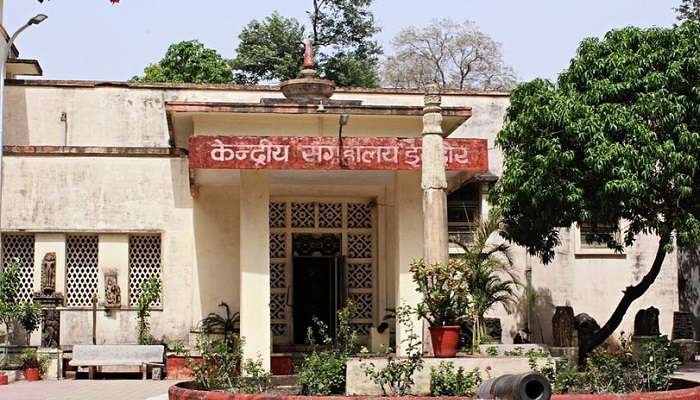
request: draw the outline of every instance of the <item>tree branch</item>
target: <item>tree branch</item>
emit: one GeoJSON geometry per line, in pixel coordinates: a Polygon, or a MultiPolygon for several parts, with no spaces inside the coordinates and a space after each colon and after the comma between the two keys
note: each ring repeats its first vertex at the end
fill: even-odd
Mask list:
{"type": "Polygon", "coordinates": [[[579,356],[579,363],[582,364],[586,359],[589,353],[604,342],[620,325],[624,316],[633,302],[639,298],[647,291],[657,278],[661,270],[662,265],[666,255],[666,246],[670,243],[671,239],[670,233],[665,232],[660,235],[657,252],[651,268],[637,285],[627,287],[624,291],[624,295],[609,319],[590,339],[588,342],[580,343],[579,356]]]}

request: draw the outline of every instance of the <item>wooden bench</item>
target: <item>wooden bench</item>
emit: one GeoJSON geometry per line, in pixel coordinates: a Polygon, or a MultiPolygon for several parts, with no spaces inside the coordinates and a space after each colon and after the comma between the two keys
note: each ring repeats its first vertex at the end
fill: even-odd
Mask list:
{"type": "Polygon", "coordinates": [[[89,379],[93,379],[96,367],[111,366],[139,366],[142,373],[142,379],[146,380],[148,371],[148,366],[163,366],[164,346],[160,345],[73,345],[72,358],[69,363],[70,366],[89,368],[89,379]]]}

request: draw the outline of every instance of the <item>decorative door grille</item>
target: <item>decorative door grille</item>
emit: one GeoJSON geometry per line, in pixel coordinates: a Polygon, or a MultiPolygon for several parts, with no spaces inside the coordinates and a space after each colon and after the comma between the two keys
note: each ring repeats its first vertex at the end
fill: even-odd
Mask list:
{"type": "Polygon", "coordinates": [[[362,340],[366,341],[374,321],[375,309],[375,273],[376,267],[373,207],[366,202],[338,201],[334,202],[296,201],[278,201],[270,203],[270,250],[271,330],[276,343],[290,343],[292,339],[291,318],[291,308],[288,303],[292,285],[291,278],[293,252],[292,243],[292,234],[342,234],[342,254],[347,257],[346,277],[348,298],[355,303],[356,309],[352,322],[362,340]]]}
{"type": "Polygon", "coordinates": [[[68,235],[66,238],[66,305],[70,307],[88,307],[92,305],[91,298],[98,290],[98,235],[68,235]]]}
{"type": "Polygon", "coordinates": [[[34,234],[26,234],[4,233],[2,236],[2,263],[3,269],[8,267],[14,261],[18,262],[18,273],[20,281],[19,294],[19,298],[24,301],[28,301],[32,299],[34,284],[34,262],[35,240],[34,234]]]}
{"type": "MultiPolygon", "coordinates": [[[[136,305],[140,294],[142,284],[152,277],[161,277],[161,236],[158,234],[146,234],[142,235],[133,235],[129,237],[129,303],[132,307],[136,305]]],[[[161,307],[161,299],[152,303],[153,307],[161,307]]]]}

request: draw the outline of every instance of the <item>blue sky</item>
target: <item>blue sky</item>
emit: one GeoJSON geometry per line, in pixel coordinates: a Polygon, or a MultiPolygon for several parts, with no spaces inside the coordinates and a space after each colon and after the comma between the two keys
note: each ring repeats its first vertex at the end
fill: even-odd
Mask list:
{"type": "MultiPolygon", "coordinates": [[[[50,0],[42,5],[35,0],[5,0],[4,23],[10,33],[32,16],[41,11],[50,16],[46,22],[25,32],[17,42],[22,57],[40,59],[47,79],[125,80],[142,71],[144,66],[161,58],[170,43],[195,38],[229,58],[233,55],[240,29],[253,18],[263,18],[276,10],[285,15],[304,19],[311,0],[121,0],[121,4],[111,5],[108,0],[50,0]]],[[[581,39],[588,36],[601,36],[610,29],[632,25],[645,27],[654,26],[671,26],[676,20],[672,9],[680,1],[640,0],[437,0],[423,1],[376,0],[373,9],[382,31],[378,38],[388,51],[391,38],[402,28],[409,25],[424,25],[434,18],[450,17],[459,20],[470,19],[502,45],[506,62],[514,67],[521,81],[537,77],[554,78],[567,65],[581,39]]]]}

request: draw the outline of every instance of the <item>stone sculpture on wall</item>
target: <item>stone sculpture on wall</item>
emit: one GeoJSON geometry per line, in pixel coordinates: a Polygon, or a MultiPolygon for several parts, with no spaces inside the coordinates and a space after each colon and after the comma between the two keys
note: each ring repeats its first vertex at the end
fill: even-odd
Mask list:
{"type": "Polygon", "coordinates": [[[553,339],[553,345],[556,347],[575,347],[574,339],[575,323],[574,311],[572,307],[568,306],[557,306],[555,313],[552,319],[553,339]]]}
{"type": "Polygon", "coordinates": [[[41,278],[41,292],[46,295],[50,295],[54,293],[56,289],[56,252],[50,252],[46,253],[42,261],[41,278]]]}
{"type": "Polygon", "coordinates": [[[118,274],[114,269],[109,271],[105,272],[105,306],[108,308],[117,308],[121,307],[121,297],[120,288],[118,282],[118,274]]]}
{"type": "Polygon", "coordinates": [[[43,322],[41,334],[41,346],[47,348],[58,348],[60,340],[60,314],[58,310],[49,308],[49,309],[43,310],[43,322]]]}
{"type": "Polygon", "coordinates": [[[659,321],[659,310],[653,306],[645,310],[643,309],[636,314],[634,324],[634,336],[660,336],[659,321]]]}

